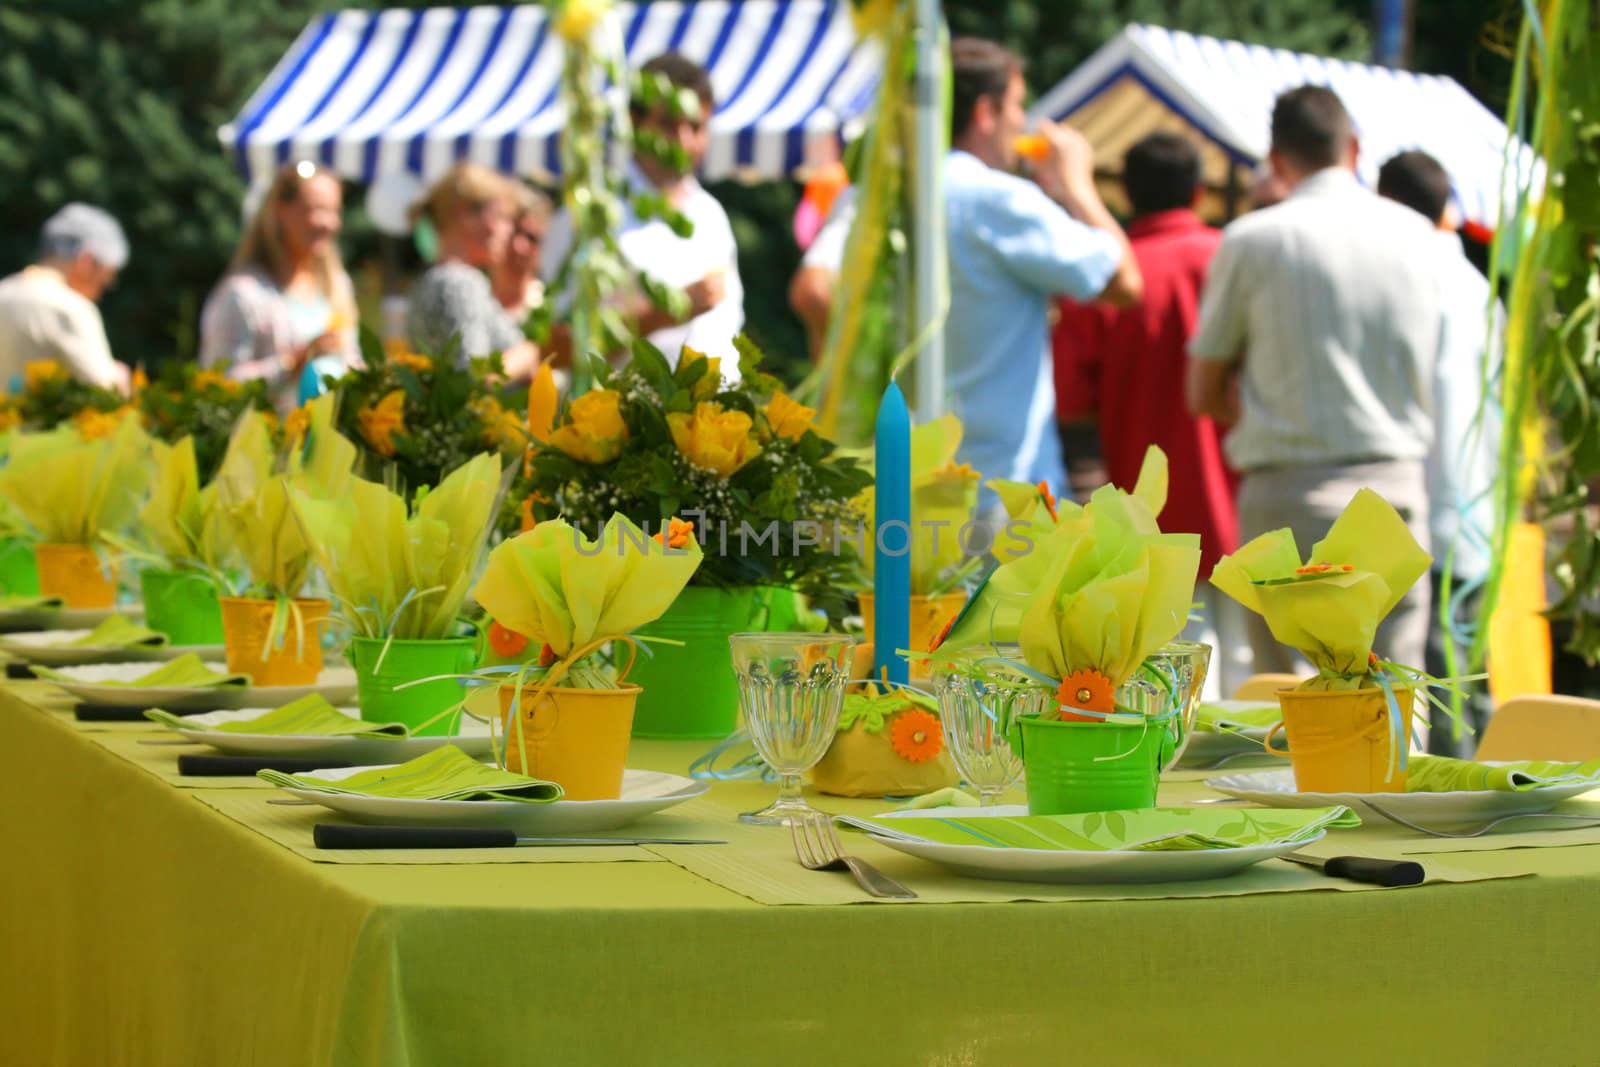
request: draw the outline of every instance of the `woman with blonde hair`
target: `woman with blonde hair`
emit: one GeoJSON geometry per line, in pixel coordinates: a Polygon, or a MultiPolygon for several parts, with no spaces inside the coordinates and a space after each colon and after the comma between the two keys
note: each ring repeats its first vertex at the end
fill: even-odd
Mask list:
{"type": "Polygon", "coordinates": [[[468,162],[459,162],[437,183],[413,214],[429,219],[437,236],[439,259],[412,287],[406,327],[412,343],[421,353],[440,355],[455,338],[459,362],[500,352],[508,378],[529,379],[539,363],[538,348],[524,337],[516,320],[497,302],[488,275],[503,261],[510,237],[516,202],[515,184],[493,170],[468,162]]]}
{"type": "Polygon", "coordinates": [[[341,229],[342,186],[334,173],[304,160],[281,167],[246,230],[228,272],[207,299],[201,318],[200,364],[207,367],[225,362],[233,379],[266,379],[276,407],[285,412],[297,406],[302,371],[311,360],[319,372],[335,375],[360,364],[354,289],[340,257],[336,240],[341,229]]]}

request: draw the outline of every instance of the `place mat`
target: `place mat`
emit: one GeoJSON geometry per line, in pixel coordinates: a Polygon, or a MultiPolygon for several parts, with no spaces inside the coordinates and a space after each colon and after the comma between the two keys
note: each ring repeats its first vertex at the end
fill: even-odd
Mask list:
{"type": "Polygon", "coordinates": [[[78,698],[64,691],[52,683],[37,679],[23,680],[7,680],[0,683],[6,693],[31,710],[46,714],[70,725],[77,731],[87,733],[139,733],[166,732],[163,728],[146,720],[122,722],[79,722],[72,711],[79,703],[78,698]]]}
{"type": "MultiPolygon", "coordinates": [[[[888,848],[858,834],[844,835],[845,848],[918,893],[916,900],[902,901],[868,897],[848,872],[810,871],[798,864],[788,829],[722,822],[716,827],[716,835],[730,844],[721,846],[645,846],[662,858],[714,884],[762,904],[781,905],[994,903],[1194,898],[1327,890],[1346,892],[1404,892],[1328,877],[1308,868],[1280,860],[1270,860],[1229,877],[1208,881],[1126,885],[1072,885],[995,881],[963,877],[935,864],[888,848]]],[[[1481,881],[1526,876],[1525,872],[1495,873],[1425,861],[1427,885],[1481,881]]]]}
{"type": "Polygon", "coordinates": [[[187,789],[204,788],[270,790],[274,787],[254,776],[184,776],[179,773],[177,762],[179,754],[217,754],[210,746],[198,744],[160,745],[143,744],[148,740],[177,740],[177,736],[161,731],[155,735],[106,732],[85,734],[86,739],[172,785],[187,789]]]}
{"type": "MultiPolygon", "coordinates": [[[[618,862],[660,862],[661,857],[639,846],[583,846],[450,849],[325,850],[314,847],[311,830],[315,824],[344,822],[340,815],[319,806],[269,805],[268,799],[284,798],[282,793],[235,789],[194,790],[187,795],[278,844],[314,862],[368,865],[459,865],[568,862],[589,863],[618,862]]],[[[631,837],[637,828],[641,836],[660,836],[729,839],[721,826],[709,827],[701,820],[668,812],[654,815],[639,825],[595,836],[631,837]]],[[[729,846],[694,846],[710,849],[729,846]]]]}

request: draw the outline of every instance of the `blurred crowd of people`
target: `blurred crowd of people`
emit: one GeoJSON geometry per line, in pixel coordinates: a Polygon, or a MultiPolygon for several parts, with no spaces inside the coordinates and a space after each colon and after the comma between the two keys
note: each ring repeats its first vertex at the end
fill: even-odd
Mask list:
{"type": "MultiPolygon", "coordinates": [[[[1425,152],[1407,151],[1383,163],[1376,191],[1356,179],[1359,139],[1343,103],[1327,88],[1307,85],[1282,94],[1272,109],[1270,154],[1251,193],[1258,208],[1217,231],[1196,212],[1205,191],[1198,147],[1180,133],[1152,133],[1126,152],[1120,179],[1132,212],[1126,232],[1100,198],[1092,146],[1072,128],[1028,120],[1022,60],[989,40],[953,40],[952,148],[945,164],[950,302],[945,328],[947,396],[966,427],[960,458],[988,476],[1070,488],[1067,470],[1088,438],[1111,482],[1131,488],[1148,445],[1160,445],[1172,465],[1164,528],[1201,535],[1204,576],[1220,557],[1256,535],[1287,526],[1309,550],[1359,487],[1373,487],[1397,507],[1438,564],[1382,625],[1377,642],[1384,656],[1444,674],[1448,631],[1439,624],[1439,574],[1448,559],[1463,595],[1455,613],[1472,615],[1471,589],[1487,570],[1488,496],[1500,426],[1482,385],[1494,359],[1489,284],[1464,255],[1452,211],[1450,176],[1425,152]]],[[[279,171],[201,315],[200,362],[268,381],[279,405],[292,407],[310,380],[360,364],[353,285],[340,260],[341,182],[316,163],[293,162],[279,171]]],[[[528,185],[465,161],[452,168],[414,210],[435,232],[438,259],[411,287],[405,331],[416,350],[470,358],[499,351],[511,379],[569,359],[570,340],[558,328],[542,348],[526,338],[523,321],[540,303],[574,243],[574,221],[528,185]]],[[[687,310],[676,316],[635,291],[614,309],[673,360],[684,345],[727,357],[745,319],[736,245],[726,212],[696,179],[715,103],[705,70],[670,53],[642,68],[697,98],[699,109],[635,106],[634,125],[677,149],[677,165],[641,151],[627,170],[629,188],[655,194],[693,225],[687,235],[656,213],[626,209],[614,232],[628,266],[687,295],[687,310]]],[[[74,203],[45,224],[38,263],[0,282],[0,380],[10,380],[28,360],[55,359],[89,382],[126,389],[127,369],[112,358],[94,302],[128,260],[128,243],[112,217],[74,203]]],[[[1296,668],[1263,624],[1205,586],[1196,634],[1218,645],[1215,674],[1224,693],[1250,672],[1296,668]]],[[[816,344],[824,332],[855,206],[847,190],[834,204],[790,286],[790,301],[816,344]]],[[[1435,730],[1434,751],[1462,751],[1462,742],[1435,730]]]]}

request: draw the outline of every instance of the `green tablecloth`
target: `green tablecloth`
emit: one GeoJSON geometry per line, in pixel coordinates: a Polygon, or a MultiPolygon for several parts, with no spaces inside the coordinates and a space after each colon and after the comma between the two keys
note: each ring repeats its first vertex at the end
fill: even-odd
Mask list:
{"type": "MultiPolygon", "coordinates": [[[[1380,892],[1292,892],[1231,897],[877,907],[763,906],[666,862],[448,865],[315,864],[200,801],[220,791],[180,789],[5,691],[0,694],[0,834],[7,854],[0,886],[0,944],[5,947],[0,1063],[213,1065],[754,1064],[1350,1063],[1592,1063],[1600,1034],[1592,1007],[1600,990],[1600,845],[1452,853],[1447,862],[1488,873],[1536,871],[1538,876],[1380,892]]],[[[680,769],[702,745],[640,744],[635,763],[680,769]]],[[[763,791],[742,783],[713,790],[730,814],[763,791]]]]}

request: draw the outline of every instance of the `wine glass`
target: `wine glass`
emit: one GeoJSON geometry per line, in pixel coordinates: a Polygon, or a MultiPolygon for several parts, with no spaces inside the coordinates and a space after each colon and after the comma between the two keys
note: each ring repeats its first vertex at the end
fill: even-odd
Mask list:
{"type": "Polygon", "coordinates": [[[1203,643],[1175,639],[1148,657],[1138,674],[1145,680],[1151,682],[1161,691],[1161,705],[1158,712],[1175,712],[1167,724],[1174,743],[1173,754],[1162,769],[1175,766],[1189,743],[1213,648],[1203,643]]]}
{"type": "Polygon", "coordinates": [[[1000,660],[1022,661],[1019,646],[997,646],[992,654],[939,677],[937,687],[942,723],[954,762],[966,782],[978,791],[982,806],[994,806],[1006,788],[1021,781],[1022,761],[1008,742],[1008,732],[1019,717],[1043,715],[1050,708],[1053,695],[1049,689],[1020,674],[1000,660]]]}
{"type": "Polygon", "coordinates": [[[834,634],[800,633],[743,633],[730,636],[733,665],[738,681],[741,711],[757,752],[780,776],[777,800],[764,810],[739,815],[742,822],[760,825],[785,825],[817,812],[801,796],[802,775],[824,756],[836,735],[846,685],[850,677],[856,637],[834,634]]]}

